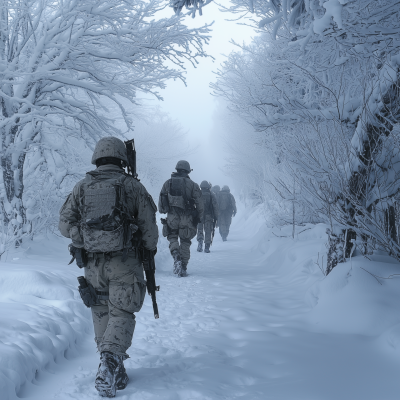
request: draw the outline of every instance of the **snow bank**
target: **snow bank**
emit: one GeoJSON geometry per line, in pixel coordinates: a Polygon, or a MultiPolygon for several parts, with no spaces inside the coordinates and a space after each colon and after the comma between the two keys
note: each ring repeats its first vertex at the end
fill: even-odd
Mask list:
{"type": "Polygon", "coordinates": [[[92,329],[90,313],[80,299],[77,289],[76,276],[80,275],[80,271],[72,265],[67,267],[66,241],[54,237],[49,239],[42,238],[42,243],[31,242],[30,246],[8,255],[0,263],[0,390],[3,399],[16,399],[25,382],[33,382],[41,370],[51,371],[60,358],[69,358],[75,354],[76,346],[92,329]]]}
{"type": "Polygon", "coordinates": [[[338,264],[327,277],[314,285],[307,294],[307,298],[313,308],[308,317],[310,322],[316,330],[326,332],[335,332],[345,334],[357,334],[378,337],[384,335],[391,347],[397,348],[400,341],[400,315],[399,311],[400,297],[400,264],[391,257],[383,255],[375,255],[369,260],[361,256],[357,256],[345,263],[338,264]],[[397,332],[394,340],[393,332],[397,332]]]}
{"type": "MultiPolygon", "coordinates": [[[[33,242],[26,242],[22,248],[3,255],[0,264],[0,389],[2,399],[17,399],[27,382],[35,382],[42,370],[51,372],[60,359],[75,357],[77,350],[77,346],[87,339],[86,334],[94,335],[90,310],[84,306],[77,290],[78,283],[76,277],[84,273],[78,269],[75,263],[68,265],[70,259],[67,248],[69,240],[51,236],[39,238],[33,242]]],[[[171,258],[167,240],[160,235],[156,260],[158,271],[168,270],[171,258]]]]}

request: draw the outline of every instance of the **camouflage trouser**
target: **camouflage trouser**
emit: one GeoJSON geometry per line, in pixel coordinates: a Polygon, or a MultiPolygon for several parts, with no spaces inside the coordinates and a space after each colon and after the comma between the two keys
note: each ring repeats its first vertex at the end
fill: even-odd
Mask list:
{"type": "Polygon", "coordinates": [[[219,216],[218,214],[218,219],[219,231],[221,235],[221,237],[225,238],[228,236],[231,223],[232,219],[232,213],[231,211],[227,212],[226,211],[224,212],[220,212],[219,216]]]}
{"type": "Polygon", "coordinates": [[[100,253],[94,254],[89,252],[89,258],[85,273],[86,279],[99,291],[109,291],[109,301],[101,300],[99,305],[91,307],[95,334],[95,339],[99,352],[109,351],[127,358],[126,351],[131,345],[133,333],[135,328],[135,318],[134,313],[140,311],[143,304],[146,291],[146,284],[143,278],[143,267],[138,257],[135,257],[135,252],[130,252],[126,261],[121,261],[122,253],[119,251],[118,255],[108,256],[100,253]]]}
{"type": "Polygon", "coordinates": [[[197,241],[202,241],[206,244],[210,244],[213,242],[212,241],[213,220],[211,216],[210,218],[206,217],[206,219],[204,223],[202,222],[198,224],[197,229],[197,241]]]}
{"type": "Polygon", "coordinates": [[[169,248],[171,252],[175,250],[179,250],[181,257],[183,263],[188,264],[190,257],[190,251],[191,241],[196,235],[196,228],[193,224],[193,219],[191,215],[186,215],[185,213],[171,212],[167,216],[167,225],[164,224],[163,235],[166,236],[169,242],[169,248]]]}

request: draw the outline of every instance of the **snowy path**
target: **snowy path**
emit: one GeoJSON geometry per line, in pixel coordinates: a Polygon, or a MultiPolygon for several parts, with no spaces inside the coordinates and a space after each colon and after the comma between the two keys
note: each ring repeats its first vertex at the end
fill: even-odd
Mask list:
{"type": "MultiPolygon", "coordinates": [[[[157,279],[162,288],[158,298],[161,318],[154,321],[149,296],[137,318],[137,327],[126,365],[131,381],[126,390],[117,393],[117,398],[128,400],[217,400],[221,399],[272,400],[386,400],[397,399],[400,387],[398,376],[400,356],[389,352],[375,336],[324,332],[309,318],[311,307],[309,288],[321,279],[321,273],[313,261],[323,245],[322,228],[316,228],[297,240],[272,238],[260,247],[255,245],[254,234],[240,232],[238,220],[229,241],[224,243],[217,236],[211,254],[193,252],[188,279],[177,279],[171,272],[159,272],[157,279]]],[[[25,384],[19,396],[31,400],[99,399],[93,384],[99,357],[96,353],[92,335],[86,335],[79,347],[79,354],[71,354],[68,360],[62,359],[48,372],[39,373],[34,384],[25,384]]]]}

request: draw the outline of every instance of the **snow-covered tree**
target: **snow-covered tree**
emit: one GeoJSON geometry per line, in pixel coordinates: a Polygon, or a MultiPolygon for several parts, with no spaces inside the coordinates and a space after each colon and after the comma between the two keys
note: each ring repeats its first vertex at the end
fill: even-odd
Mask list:
{"type": "Polygon", "coordinates": [[[138,91],[160,97],[156,89],[163,88],[167,79],[184,79],[183,68],[186,61],[196,63],[198,58],[206,56],[202,48],[208,39],[208,28],[188,29],[182,22],[182,17],[172,14],[170,18],[157,19],[157,12],[169,5],[162,0],[62,0],[28,0],[23,2],[0,0],[0,96],[1,106],[0,129],[1,138],[0,213],[3,235],[15,235],[19,237],[29,233],[30,225],[26,221],[36,214],[37,206],[31,195],[28,202],[24,195],[25,188],[34,186],[37,178],[51,180],[58,187],[67,177],[76,174],[76,164],[68,161],[74,159],[76,147],[92,146],[103,135],[122,135],[120,128],[116,127],[108,108],[111,103],[117,106],[126,126],[125,133],[131,129],[138,91]],[[29,158],[29,172],[25,170],[29,158]]]}
{"type": "Polygon", "coordinates": [[[170,4],[173,9],[174,9],[175,13],[180,14],[183,8],[187,9],[189,14],[194,18],[196,16],[196,12],[198,12],[200,16],[201,14],[202,16],[202,8],[207,5],[211,3],[213,0],[170,0],[170,4]]]}
{"type": "Polygon", "coordinates": [[[216,93],[229,101],[231,109],[255,129],[264,133],[269,142],[279,145],[285,166],[291,177],[287,183],[294,177],[301,186],[306,189],[323,216],[333,217],[342,228],[355,230],[363,243],[368,237],[398,257],[399,251],[393,225],[393,201],[399,192],[397,166],[397,134],[393,131],[399,122],[399,87],[400,43],[398,34],[400,27],[400,9],[396,0],[361,0],[349,2],[338,0],[232,0],[228,10],[249,19],[260,33],[249,46],[241,46],[240,51],[230,55],[220,72],[218,83],[213,86],[216,93]]]}

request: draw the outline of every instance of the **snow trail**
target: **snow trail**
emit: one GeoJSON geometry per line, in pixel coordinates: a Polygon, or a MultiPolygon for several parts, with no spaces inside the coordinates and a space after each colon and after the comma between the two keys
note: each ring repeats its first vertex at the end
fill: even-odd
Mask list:
{"type": "MultiPolygon", "coordinates": [[[[228,242],[223,243],[217,234],[210,254],[197,253],[193,244],[188,278],[177,279],[172,273],[172,262],[167,258],[168,266],[160,266],[156,282],[162,286],[158,296],[160,319],[154,320],[150,299],[147,295],[143,309],[137,316],[137,323],[129,358],[125,363],[130,380],[128,387],[117,394],[117,398],[125,400],[214,400],[231,399],[260,400],[347,400],[395,400],[400,388],[397,377],[400,360],[386,349],[377,335],[328,331],[318,326],[318,317],[311,318],[319,300],[318,285],[325,281],[315,262],[317,253],[323,250],[325,226],[320,225],[300,235],[295,240],[266,235],[266,230],[254,215],[246,223],[244,218],[235,219],[228,242]]],[[[67,359],[57,360],[51,371],[38,373],[35,381],[24,386],[18,396],[31,400],[72,399],[86,400],[100,399],[93,385],[99,359],[92,336],[90,332],[67,359]]]]}

